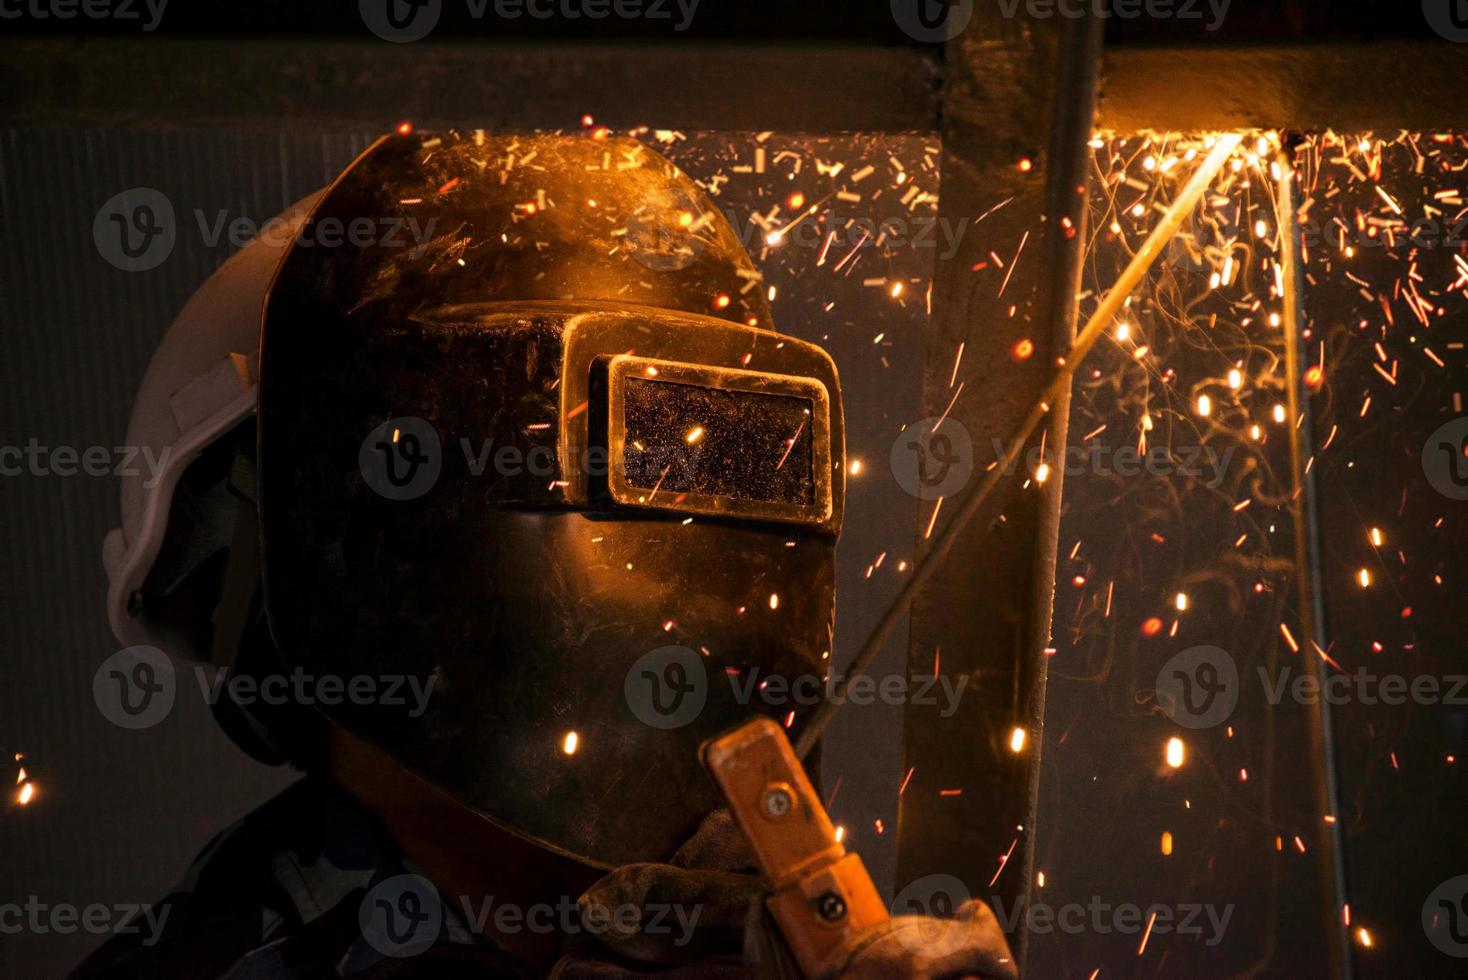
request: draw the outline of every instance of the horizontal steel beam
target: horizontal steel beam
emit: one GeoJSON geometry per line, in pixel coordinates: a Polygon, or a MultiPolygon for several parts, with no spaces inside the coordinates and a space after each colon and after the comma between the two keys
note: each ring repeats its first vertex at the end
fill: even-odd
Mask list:
{"type": "Polygon", "coordinates": [[[937,125],[939,67],[935,57],[918,49],[853,46],[624,45],[463,43],[406,44],[134,38],[11,41],[0,59],[0,123],[20,126],[95,125],[154,128],[383,129],[405,118],[424,128],[471,125],[500,130],[575,127],[585,113],[620,129],[645,124],[660,128],[813,132],[933,130],[937,125]]]}

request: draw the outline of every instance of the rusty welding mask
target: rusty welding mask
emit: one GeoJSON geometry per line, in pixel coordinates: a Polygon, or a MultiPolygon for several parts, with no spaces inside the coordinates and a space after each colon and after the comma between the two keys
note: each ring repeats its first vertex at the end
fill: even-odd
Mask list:
{"type": "Polygon", "coordinates": [[[820,348],[775,333],[758,271],[706,194],[659,154],[631,140],[443,134],[388,137],[367,150],[326,193],[285,258],[264,310],[258,445],[264,597],[272,634],[286,663],[308,675],[340,678],[341,696],[321,705],[329,717],[487,818],[545,846],[602,866],[667,859],[717,801],[697,758],[700,741],[760,711],[798,730],[819,692],[833,637],[835,544],[843,506],[843,423],[835,365],[820,348]],[[385,698],[393,677],[427,691],[426,698],[385,698]]]}

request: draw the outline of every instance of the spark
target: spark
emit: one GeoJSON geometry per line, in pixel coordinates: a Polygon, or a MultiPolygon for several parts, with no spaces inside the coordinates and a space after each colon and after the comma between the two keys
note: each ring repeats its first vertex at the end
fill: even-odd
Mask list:
{"type": "Polygon", "coordinates": [[[1014,727],[1010,735],[1009,746],[1012,752],[1016,754],[1021,753],[1025,746],[1027,738],[1027,731],[1022,727],[1014,727]]]}
{"type": "Polygon", "coordinates": [[[1153,910],[1149,916],[1148,922],[1145,931],[1138,948],[1137,955],[1142,956],[1145,950],[1158,914],[1157,910],[1153,910]]]}

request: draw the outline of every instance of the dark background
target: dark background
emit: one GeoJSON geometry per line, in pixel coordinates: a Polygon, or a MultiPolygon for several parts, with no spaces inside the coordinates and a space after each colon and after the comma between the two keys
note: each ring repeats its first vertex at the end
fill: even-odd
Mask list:
{"type": "MultiPolygon", "coordinates": [[[[1377,0],[1232,0],[1224,24],[1216,31],[1206,31],[1197,21],[1113,18],[1107,25],[1108,43],[1211,43],[1219,40],[1239,43],[1428,37],[1430,33],[1417,0],[1384,3],[1377,0]]],[[[769,43],[840,42],[902,46],[915,44],[895,25],[888,0],[860,0],[851,3],[813,0],[797,4],[775,0],[701,0],[693,23],[675,39],[769,43]]],[[[217,0],[207,3],[171,0],[158,35],[249,39],[295,37],[372,40],[358,16],[354,0],[309,6],[284,0],[217,0]]],[[[566,40],[670,40],[668,22],[608,19],[599,21],[473,18],[464,0],[446,0],[435,36],[444,38],[566,40]]],[[[71,34],[129,34],[137,28],[108,21],[25,19],[6,21],[7,33],[71,34]]],[[[976,10],[1003,9],[999,0],[973,0],[976,10]]],[[[1175,0],[1179,10],[1186,0],[1175,0]]]]}

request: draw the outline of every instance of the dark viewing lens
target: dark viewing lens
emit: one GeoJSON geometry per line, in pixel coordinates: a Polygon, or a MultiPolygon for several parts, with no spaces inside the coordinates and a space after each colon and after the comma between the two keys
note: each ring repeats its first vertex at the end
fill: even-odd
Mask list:
{"type": "Polygon", "coordinates": [[[625,430],[624,465],[628,486],[671,495],[691,493],[806,506],[815,504],[816,489],[813,468],[812,401],[797,396],[723,389],[631,377],[626,381],[623,408],[625,430]]]}

